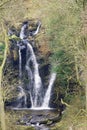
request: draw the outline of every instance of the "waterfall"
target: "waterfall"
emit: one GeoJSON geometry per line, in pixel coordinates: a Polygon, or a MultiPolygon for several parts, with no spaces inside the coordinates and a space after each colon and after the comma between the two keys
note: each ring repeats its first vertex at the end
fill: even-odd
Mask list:
{"type": "Polygon", "coordinates": [[[41,27],[41,22],[39,20],[38,24],[38,28],[37,26],[36,32],[35,30],[32,35],[34,36],[35,34],[36,36],[39,31],[40,25],[41,27]]]}
{"type": "Polygon", "coordinates": [[[17,108],[26,107],[27,107],[27,96],[23,88],[21,87],[23,86],[18,86],[20,93],[19,91],[18,98],[17,99],[19,103],[18,102],[17,108]]]}
{"type": "MultiPolygon", "coordinates": [[[[39,72],[38,65],[35,54],[34,53],[32,46],[28,43],[27,42],[27,47],[30,53],[30,57],[27,62],[27,63],[26,67],[27,65],[27,69],[30,61],[31,61],[33,65],[34,73],[33,71],[34,78],[33,76],[34,80],[34,93],[35,94],[31,95],[33,100],[31,101],[34,101],[30,103],[32,103],[32,107],[37,107],[41,105],[42,101],[41,93],[40,92],[42,85],[41,76],[40,78],[39,72]]],[[[30,68],[26,70],[28,70],[29,73],[30,69],[30,68]]],[[[32,79],[32,75],[30,75],[31,77],[32,79]]],[[[32,87],[31,89],[33,89],[32,87]]]]}
{"type": "Polygon", "coordinates": [[[20,39],[24,40],[22,39],[26,38],[25,30],[26,31],[28,27],[28,22],[24,22],[20,32],[20,39]]]}
{"type": "Polygon", "coordinates": [[[23,46],[19,46],[19,84],[21,85],[18,86],[19,92],[17,100],[18,102],[17,108],[24,107],[28,106],[27,105],[27,96],[23,88],[22,87],[22,62],[21,49],[23,49],[23,46]]]}
{"type": "Polygon", "coordinates": [[[52,87],[54,82],[56,78],[56,73],[52,73],[51,76],[48,87],[46,92],[42,106],[43,107],[47,108],[48,106],[49,108],[49,104],[51,93],[52,87]]]}
{"type": "MultiPolygon", "coordinates": [[[[27,98],[30,98],[31,106],[32,109],[38,109],[38,108],[42,109],[46,109],[50,108],[49,105],[51,94],[52,89],[54,82],[56,78],[56,73],[52,73],[50,78],[49,80],[49,84],[46,90],[45,89],[43,83],[42,85],[42,81],[39,71],[39,67],[35,53],[32,45],[28,39],[28,38],[26,37],[30,35],[26,35],[26,32],[28,28],[28,22],[25,22],[22,27],[20,33],[20,39],[22,39],[18,42],[17,46],[18,44],[19,50],[19,81],[21,81],[19,87],[18,85],[19,91],[18,98],[19,104],[17,105],[18,109],[20,107],[27,107],[27,100],[28,102],[27,98]],[[28,86],[28,91],[26,91],[23,85],[25,83],[21,83],[24,81],[22,81],[23,77],[22,64],[22,54],[21,50],[23,49],[26,48],[26,56],[27,54],[25,68],[26,70],[29,82],[27,88],[28,86]],[[27,96],[28,95],[30,96],[27,96]]],[[[39,21],[38,24],[36,31],[33,31],[29,33],[33,35],[31,36],[35,36],[39,31],[39,27],[40,29],[41,24],[39,21]]]]}
{"type": "MultiPolygon", "coordinates": [[[[18,108],[21,107],[27,107],[27,95],[24,89],[23,90],[22,81],[22,57],[21,50],[25,48],[24,44],[23,46],[22,44],[22,40],[21,42],[17,42],[17,46],[19,47],[19,84],[18,89],[19,87],[19,92],[17,100],[19,102],[17,106],[18,108]]],[[[20,34],[20,38],[23,40],[25,38],[25,34],[24,34],[26,27],[27,29],[27,24],[24,24],[21,29],[20,34]]]]}
{"type": "Polygon", "coordinates": [[[21,51],[21,47],[19,45],[19,79],[21,82],[22,74],[22,62],[21,51]]]}

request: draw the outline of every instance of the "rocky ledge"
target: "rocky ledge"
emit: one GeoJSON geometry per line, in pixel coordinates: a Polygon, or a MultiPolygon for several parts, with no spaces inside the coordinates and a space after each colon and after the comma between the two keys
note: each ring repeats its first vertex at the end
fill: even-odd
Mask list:
{"type": "Polygon", "coordinates": [[[33,110],[29,110],[29,114],[26,114],[17,121],[17,125],[31,126],[34,127],[35,130],[50,130],[50,125],[51,127],[55,125],[56,122],[60,121],[61,117],[61,112],[56,110],[44,110],[46,111],[42,110],[35,110],[37,111],[33,110]]]}

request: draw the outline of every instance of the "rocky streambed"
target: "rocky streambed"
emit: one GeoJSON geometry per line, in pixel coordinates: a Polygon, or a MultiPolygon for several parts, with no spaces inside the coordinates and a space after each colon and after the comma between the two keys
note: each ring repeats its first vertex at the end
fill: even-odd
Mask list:
{"type": "Polygon", "coordinates": [[[61,112],[55,109],[43,110],[38,110],[40,109],[34,110],[25,108],[23,109],[19,108],[21,109],[18,109],[14,108],[13,110],[7,109],[8,112],[12,112],[12,113],[14,112],[16,114],[17,118],[14,123],[14,125],[19,126],[24,126],[28,127],[29,126],[35,130],[51,130],[52,126],[53,128],[57,122],[60,121],[61,117],[61,112]]]}

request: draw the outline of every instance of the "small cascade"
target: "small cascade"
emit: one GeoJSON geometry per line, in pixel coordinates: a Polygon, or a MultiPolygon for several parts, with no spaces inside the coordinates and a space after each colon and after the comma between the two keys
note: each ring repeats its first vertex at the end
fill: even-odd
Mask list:
{"type": "Polygon", "coordinates": [[[28,22],[24,22],[20,32],[20,39],[22,39],[22,40],[26,38],[26,34],[25,34],[28,27],[28,22]]]}
{"type": "Polygon", "coordinates": [[[18,106],[17,104],[17,108],[22,108],[23,106],[23,108],[27,107],[27,96],[23,88],[22,89],[22,85],[20,86],[18,86],[20,92],[19,92],[18,96],[17,101],[19,101],[18,106]]]}
{"type": "Polygon", "coordinates": [[[21,51],[21,47],[19,45],[19,78],[20,82],[22,78],[22,62],[21,51]]]}
{"type": "MultiPolygon", "coordinates": [[[[25,90],[23,89],[22,82],[22,55],[21,50],[25,48],[25,46],[21,44],[19,44],[23,42],[19,42],[17,45],[19,49],[19,87],[18,85],[19,92],[17,100],[19,102],[17,106],[18,108],[23,107],[27,107],[27,96],[25,90]]],[[[25,38],[25,36],[24,32],[27,27],[27,26],[25,23],[24,26],[22,26],[20,34],[20,38],[23,39],[25,38]]]]}
{"type": "Polygon", "coordinates": [[[33,90],[33,94],[31,94],[33,101],[32,99],[31,105],[32,103],[32,108],[35,107],[36,107],[40,106],[42,102],[41,91],[42,83],[41,78],[39,74],[38,64],[36,58],[35,54],[34,53],[33,49],[30,43],[27,43],[27,47],[30,53],[30,56],[28,60],[27,61],[26,67],[29,75],[30,72],[31,81],[31,83],[33,78],[34,80],[34,82],[32,87],[34,87],[33,90]],[[32,74],[31,68],[29,66],[29,62],[32,62],[32,66],[33,66],[34,71],[32,74]]]}
{"type": "Polygon", "coordinates": [[[27,108],[28,100],[28,98],[30,98],[29,100],[31,103],[31,109],[48,109],[50,108],[49,105],[51,94],[52,89],[54,82],[56,78],[56,73],[52,73],[51,75],[47,89],[46,91],[45,88],[42,82],[42,81],[39,71],[39,66],[37,60],[37,58],[34,51],[32,43],[29,41],[28,36],[35,36],[39,31],[40,25],[41,27],[41,22],[39,21],[37,25],[37,27],[36,31],[28,31],[28,27],[29,23],[28,22],[24,22],[21,29],[20,34],[19,36],[21,40],[17,43],[19,50],[19,82],[20,80],[19,84],[18,89],[19,87],[19,92],[17,100],[19,102],[17,106],[17,108],[27,108]],[[25,68],[28,78],[29,83],[28,84],[28,90],[26,91],[25,87],[22,85],[24,84],[23,81],[22,60],[22,51],[25,47],[26,49],[26,59],[25,68]],[[26,34],[27,31],[30,34],[26,34]]]}
{"type": "Polygon", "coordinates": [[[21,49],[24,47],[20,46],[19,47],[19,84],[21,85],[18,86],[19,92],[17,100],[19,102],[17,106],[18,108],[23,107],[27,107],[27,96],[22,86],[22,60],[21,49]]]}
{"type": "Polygon", "coordinates": [[[48,87],[46,93],[44,97],[44,101],[43,102],[42,107],[48,108],[49,106],[49,102],[50,100],[52,87],[56,78],[56,73],[52,73],[51,76],[48,87]]]}

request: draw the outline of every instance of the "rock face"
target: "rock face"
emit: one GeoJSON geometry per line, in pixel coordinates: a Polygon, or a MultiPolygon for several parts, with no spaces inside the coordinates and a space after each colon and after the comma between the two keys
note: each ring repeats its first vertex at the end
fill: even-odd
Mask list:
{"type": "MultiPolygon", "coordinates": [[[[6,90],[5,96],[5,100],[6,106],[11,106],[15,107],[16,106],[18,101],[17,102],[17,97],[19,92],[19,88],[18,87],[20,83],[19,82],[19,62],[18,45],[18,41],[21,45],[22,44],[22,46],[23,47],[23,44],[21,41],[21,39],[19,37],[20,28],[19,26],[17,30],[16,28],[12,26],[9,30],[11,32],[8,32],[13,34],[9,37],[9,51],[7,60],[3,74],[4,74],[3,77],[4,81],[5,81],[3,85],[4,93],[6,90]],[[7,86],[9,87],[6,87],[7,86]]],[[[33,37],[29,36],[29,39],[28,39],[31,45],[33,46],[34,52],[36,56],[37,61],[39,64],[39,71],[42,81],[45,90],[46,88],[47,90],[48,82],[50,74],[51,65],[49,61],[49,57],[52,55],[50,49],[48,49],[48,45],[44,44],[43,46],[43,42],[42,39],[37,37],[33,37]],[[42,41],[42,44],[39,42],[42,41]]],[[[22,61],[22,69],[23,73],[22,80],[23,84],[22,85],[25,90],[27,94],[27,103],[28,101],[27,107],[30,107],[31,105],[30,98],[28,93],[29,89],[28,87],[29,83],[28,76],[26,73],[25,64],[26,66],[26,53],[27,49],[25,44],[21,51],[22,61]]],[[[52,107],[58,107],[57,103],[59,103],[57,99],[55,103],[56,95],[55,90],[54,92],[55,86],[54,89],[52,91],[52,95],[50,103],[51,108],[52,107]]],[[[33,32],[36,28],[36,26],[33,20],[32,22],[31,20],[30,25],[31,29],[33,32]]],[[[27,31],[26,33],[28,33],[27,31]]],[[[44,41],[44,38],[43,39],[44,41]]],[[[32,67],[32,64],[31,65],[32,67]]]]}
{"type": "MultiPolygon", "coordinates": [[[[18,36],[16,37],[10,37],[9,42],[9,51],[5,67],[4,66],[3,77],[3,81],[5,82],[2,82],[3,88],[5,95],[5,106],[7,111],[8,109],[6,108],[14,108],[17,106],[24,108],[20,111],[18,111],[18,113],[20,112],[20,116],[18,117],[16,121],[16,125],[20,125],[34,127],[35,130],[50,130],[50,126],[54,126],[56,122],[58,122],[61,118],[61,113],[59,109],[56,114],[52,114],[56,112],[54,112],[50,114],[50,112],[46,110],[41,112],[38,110],[32,112],[32,110],[30,109],[26,110],[25,107],[24,100],[20,99],[18,99],[18,97],[20,89],[20,83],[21,85],[19,78],[19,55],[18,50],[19,52],[18,42],[20,42],[20,44],[22,44],[22,47],[24,46],[21,51],[22,63],[22,87],[26,93],[27,97],[27,108],[30,108],[31,106],[30,96],[28,92],[29,92],[29,86],[28,88],[29,82],[28,75],[26,74],[26,70],[25,68],[26,62],[27,46],[22,43],[20,41],[21,41],[19,38],[20,26],[18,29],[14,28],[14,35],[18,36]],[[21,111],[25,111],[24,112],[22,115],[21,111]],[[20,101],[20,105],[19,103],[20,101]],[[30,112],[27,112],[28,111],[30,112]],[[28,114],[25,114],[26,113],[28,114]]],[[[43,45],[44,37],[43,40],[39,37],[29,37],[30,44],[33,46],[34,52],[36,56],[37,61],[39,64],[39,73],[42,80],[42,83],[44,87],[44,88],[46,92],[49,82],[50,73],[51,67],[50,61],[49,59],[52,54],[50,50],[48,48],[46,44],[43,45]],[[41,43],[39,42],[42,41],[41,43]]],[[[52,92],[49,106],[53,108],[58,108],[61,106],[60,103],[59,98],[57,94],[57,91],[55,91],[56,86],[57,88],[56,81],[53,88],[52,87],[52,92]]],[[[35,29],[34,23],[33,25],[31,24],[32,26],[30,27],[35,29]]],[[[32,67],[32,64],[31,65],[32,67]]],[[[13,112],[13,109],[12,110],[13,112]]]]}

